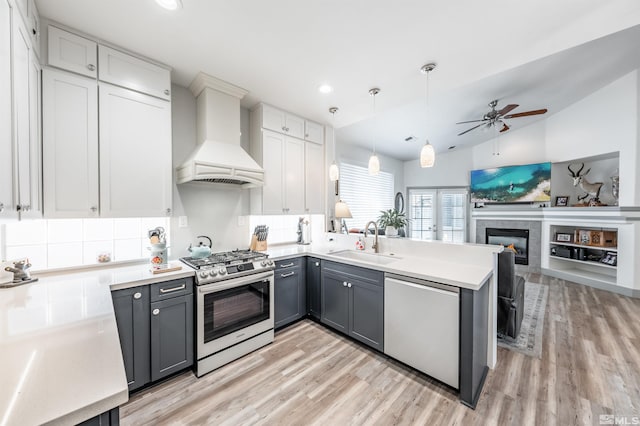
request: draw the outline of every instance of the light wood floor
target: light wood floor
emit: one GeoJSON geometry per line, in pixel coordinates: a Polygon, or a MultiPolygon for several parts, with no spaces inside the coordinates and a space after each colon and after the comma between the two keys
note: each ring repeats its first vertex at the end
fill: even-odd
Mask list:
{"type": "Polygon", "coordinates": [[[449,388],[311,321],[305,320],[277,333],[274,343],[199,379],[189,372],[133,396],[120,412],[122,425],[204,424],[227,425],[265,424],[278,425],[414,424],[421,425],[546,425],[599,424],[599,414],[640,415],[640,301],[579,285],[539,275],[530,275],[529,281],[548,283],[550,287],[543,337],[543,352],[541,360],[499,347],[497,368],[490,372],[476,410],[472,410],[460,404],[456,394],[449,388]]]}

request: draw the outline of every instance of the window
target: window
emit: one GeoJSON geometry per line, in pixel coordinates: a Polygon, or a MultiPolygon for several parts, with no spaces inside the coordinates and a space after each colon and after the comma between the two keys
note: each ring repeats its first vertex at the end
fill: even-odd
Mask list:
{"type": "Polygon", "coordinates": [[[366,223],[371,220],[376,220],[380,215],[380,211],[393,208],[394,188],[394,177],[391,173],[380,171],[377,176],[373,176],[369,175],[367,168],[357,166],[343,163],[340,166],[340,198],[347,203],[352,214],[353,218],[349,219],[345,219],[347,224],[348,228],[356,228],[363,229],[366,223]]]}
{"type": "Polygon", "coordinates": [[[466,189],[410,188],[408,192],[409,203],[410,237],[425,240],[441,240],[447,242],[466,242],[466,228],[468,204],[468,193],[466,189]]]}

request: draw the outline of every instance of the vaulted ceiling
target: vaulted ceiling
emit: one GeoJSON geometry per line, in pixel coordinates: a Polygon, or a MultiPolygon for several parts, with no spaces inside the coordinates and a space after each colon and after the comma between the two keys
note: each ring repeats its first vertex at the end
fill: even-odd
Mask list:
{"type": "MultiPolygon", "coordinates": [[[[329,106],[339,106],[335,121],[340,141],[369,146],[375,131],[379,151],[401,159],[413,158],[426,136],[440,152],[449,146],[478,143],[492,136],[476,131],[462,137],[454,136],[465,128],[452,123],[482,117],[490,100],[500,99],[500,105],[521,104],[516,112],[547,107],[550,114],[638,66],[640,39],[636,25],[640,24],[640,3],[636,0],[605,2],[598,0],[543,0],[524,2],[501,0],[443,2],[431,0],[351,0],[298,1],[292,0],[183,0],[183,8],[173,13],[159,8],[153,0],[36,0],[41,15],[174,67],[172,81],[185,87],[200,70],[250,90],[242,105],[251,107],[260,100],[321,122],[330,122],[329,106]],[[425,106],[426,81],[418,68],[433,60],[439,65],[430,77],[431,96],[428,113],[425,106]],[[376,120],[368,92],[374,85],[382,89],[376,101],[376,120]],[[324,82],[335,89],[325,96],[316,90],[324,82]],[[412,145],[403,139],[412,135],[418,139],[412,145]]],[[[512,121],[515,129],[535,119],[525,118],[512,121]]]]}

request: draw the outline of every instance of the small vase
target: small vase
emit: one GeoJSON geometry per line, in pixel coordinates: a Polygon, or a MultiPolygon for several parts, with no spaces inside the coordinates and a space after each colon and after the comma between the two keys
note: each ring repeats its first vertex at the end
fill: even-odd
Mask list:
{"type": "Polygon", "coordinates": [[[386,226],[385,229],[385,235],[388,236],[394,237],[398,235],[398,231],[395,227],[391,226],[386,226]]]}

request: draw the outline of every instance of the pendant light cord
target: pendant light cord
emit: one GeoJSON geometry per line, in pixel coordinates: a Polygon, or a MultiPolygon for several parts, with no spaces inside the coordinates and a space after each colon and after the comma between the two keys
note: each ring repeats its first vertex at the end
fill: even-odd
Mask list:
{"type": "Polygon", "coordinates": [[[376,143],[377,125],[376,104],[376,93],[374,93],[373,96],[373,107],[374,123],[373,148],[373,154],[376,155],[376,143]]]}

